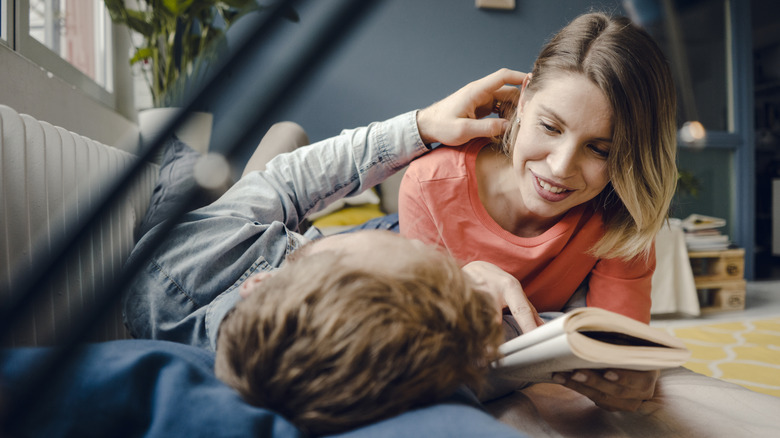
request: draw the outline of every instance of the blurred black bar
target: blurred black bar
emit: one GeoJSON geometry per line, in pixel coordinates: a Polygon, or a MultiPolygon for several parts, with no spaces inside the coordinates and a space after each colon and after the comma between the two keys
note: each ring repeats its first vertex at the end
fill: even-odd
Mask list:
{"type": "Polygon", "coordinates": [[[18,284],[23,293],[9,294],[20,297],[15,301],[0,309],[0,336],[6,335],[21,316],[25,315],[25,310],[32,306],[38,296],[45,292],[50,273],[55,272],[56,268],[72,254],[76,254],[79,244],[87,238],[90,230],[98,226],[101,218],[109,213],[113,200],[124,194],[124,192],[140,174],[147,162],[151,160],[166,141],[187,118],[189,113],[201,105],[218,97],[214,93],[220,83],[228,82],[231,69],[242,64],[242,54],[256,47],[258,42],[268,35],[298,0],[283,0],[269,10],[267,14],[248,15],[243,19],[254,20],[253,24],[243,27],[252,31],[240,36],[236,50],[220,62],[214,73],[201,83],[195,83],[191,99],[186,99],[181,112],[155,134],[149,143],[142,145],[138,159],[122,174],[112,184],[100,200],[96,202],[80,221],[72,220],[73,227],[53,240],[51,253],[32,248],[36,266],[28,272],[18,272],[10,284],[18,284]]]}
{"type": "MultiPolygon", "coordinates": [[[[298,49],[282,62],[272,66],[266,79],[250,84],[237,84],[244,92],[242,100],[234,103],[228,117],[236,121],[221,132],[215,131],[214,136],[224,142],[225,155],[229,157],[252,136],[252,128],[257,125],[270,125],[271,116],[286,102],[288,96],[308,77],[355,25],[379,1],[373,0],[340,0],[310,28],[300,29],[309,33],[298,49]]],[[[78,250],[78,245],[109,209],[113,198],[123,193],[143,167],[193,108],[218,98],[217,85],[226,80],[228,69],[241,68],[244,64],[242,54],[256,48],[263,38],[297,2],[290,0],[276,4],[269,13],[253,17],[249,15],[243,18],[257,20],[251,25],[242,26],[247,30],[232,53],[197,91],[181,113],[156,135],[135,165],[120,177],[110,192],[93,211],[90,219],[81,224],[72,237],[64,236],[54,248],[62,248],[56,255],[43,260],[32,270],[37,273],[54,272],[54,267],[66,260],[69,254],[78,250]]],[[[124,288],[138,272],[143,264],[161,242],[156,242],[137,254],[111,282],[116,286],[97,295],[97,303],[89,313],[77,318],[79,322],[61,345],[52,348],[48,358],[27,374],[21,391],[16,394],[3,394],[2,433],[12,433],[30,417],[35,416],[34,405],[37,398],[47,397],[47,390],[56,387],[57,379],[67,374],[70,362],[89,333],[105,316],[120,297],[124,288]]],[[[34,302],[37,295],[46,290],[47,276],[29,274],[23,283],[25,292],[17,302],[0,312],[0,333],[7,333],[15,318],[34,302]]],[[[188,209],[189,201],[201,191],[198,187],[190,187],[188,194],[174,209],[175,213],[159,226],[165,229],[156,236],[164,236],[188,209]]]]}

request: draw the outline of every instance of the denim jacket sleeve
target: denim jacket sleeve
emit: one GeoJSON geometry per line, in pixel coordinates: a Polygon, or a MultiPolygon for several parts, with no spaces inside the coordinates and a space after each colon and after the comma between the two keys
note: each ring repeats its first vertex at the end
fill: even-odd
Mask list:
{"type": "MultiPolygon", "coordinates": [[[[366,127],[343,131],[340,135],[277,157],[270,161],[263,172],[252,172],[244,177],[216,202],[190,213],[170,232],[129,288],[123,299],[125,323],[133,336],[174,341],[215,349],[220,322],[239,300],[238,286],[253,273],[278,268],[289,253],[307,240],[297,232],[300,222],[310,214],[345,196],[356,194],[379,183],[429,149],[420,139],[414,111],[383,122],[376,122],[366,127]]],[[[153,230],[141,239],[137,248],[161,237],[153,230]]]]}

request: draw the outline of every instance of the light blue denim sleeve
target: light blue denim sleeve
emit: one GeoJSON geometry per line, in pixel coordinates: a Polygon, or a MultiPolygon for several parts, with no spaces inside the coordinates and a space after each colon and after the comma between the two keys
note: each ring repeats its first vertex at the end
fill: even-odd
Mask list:
{"type": "Polygon", "coordinates": [[[344,197],[354,195],[379,183],[408,164],[414,158],[429,150],[419,137],[416,121],[416,112],[410,112],[384,122],[371,124],[367,127],[343,131],[339,136],[307,147],[300,148],[292,153],[279,155],[267,164],[263,177],[278,193],[288,197],[281,201],[286,208],[277,212],[265,211],[263,216],[284,222],[287,227],[293,229],[305,217],[344,197]]]}
{"type": "Polygon", "coordinates": [[[125,324],[134,337],[170,340],[215,350],[219,324],[239,300],[238,286],[253,273],[278,268],[288,255],[308,240],[297,232],[300,222],[308,215],[345,196],[355,194],[377,184],[428,150],[419,137],[416,122],[416,112],[410,112],[384,122],[378,122],[362,128],[343,131],[340,135],[277,157],[267,164],[265,171],[247,174],[216,202],[187,214],[171,232],[162,237],[155,227],[141,239],[134,252],[158,239],[165,238],[133,281],[123,299],[125,324]]]}

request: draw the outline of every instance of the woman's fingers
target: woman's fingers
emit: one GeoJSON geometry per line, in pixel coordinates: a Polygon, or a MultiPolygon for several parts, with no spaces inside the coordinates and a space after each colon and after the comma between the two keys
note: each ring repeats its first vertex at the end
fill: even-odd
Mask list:
{"type": "Polygon", "coordinates": [[[480,261],[474,261],[463,267],[463,271],[470,277],[473,287],[494,296],[499,309],[507,307],[515,318],[524,333],[529,331],[543,324],[535,309],[526,296],[519,281],[513,276],[504,271],[499,267],[488,262],[480,261]]]}
{"type": "Polygon", "coordinates": [[[661,372],[657,370],[645,371],[640,371],[620,369],[608,369],[606,370],[578,370],[568,373],[557,373],[554,377],[555,381],[584,395],[589,398],[601,408],[611,411],[636,411],[643,402],[652,398],[654,394],[657,380],[661,372]]]}

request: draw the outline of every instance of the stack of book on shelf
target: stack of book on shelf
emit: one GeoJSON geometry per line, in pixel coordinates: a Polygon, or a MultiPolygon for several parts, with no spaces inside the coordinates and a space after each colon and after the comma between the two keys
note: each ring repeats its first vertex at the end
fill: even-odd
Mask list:
{"type": "Polygon", "coordinates": [[[728,236],[721,233],[720,229],[726,225],[725,219],[696,214],[693,214],[682,221],[682,226],[685,232],[685,239],[687,248],[689,252],[705,251],[718,251],[728,249],[731,244],[728,236]]]}

